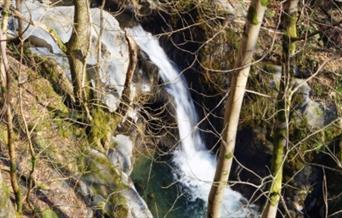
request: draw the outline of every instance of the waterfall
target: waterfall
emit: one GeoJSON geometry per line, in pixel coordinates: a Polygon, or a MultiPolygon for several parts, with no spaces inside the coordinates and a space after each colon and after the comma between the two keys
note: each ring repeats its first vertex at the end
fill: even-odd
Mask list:
{"type": "MultiPolygon", "coordinates": [[[[201,199],[206,203],[215,172],[216,166],[216,159],[206,148],[196,126],[198,120],[196,110],[188,89],[186,81],[169,59],[160,45],[158,39],[147,32],[140,26],[138,26],[128,29],[128,32],[140,48],[147,54],[150,59],[159,69],[159,73],[166,86],[167,92],[173,97],[175,104],[176,114],[179,134],[181,143],[180,147],[175,150],[173,156],[173,162],[176,166],[177,170],[175,174],[180,183],[189,189],[193,200],[201,199]]],[[[223,217],[257,217],[255,209],[246,206],[247,200],[239,193],[227,188],[225,194],[222,210],[223,217]]]]}

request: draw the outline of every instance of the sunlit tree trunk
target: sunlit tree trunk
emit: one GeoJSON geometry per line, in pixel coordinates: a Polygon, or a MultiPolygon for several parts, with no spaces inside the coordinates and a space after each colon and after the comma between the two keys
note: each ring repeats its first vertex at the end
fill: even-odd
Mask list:
{"type": "Polygon", "coordinates": [[[18,213],[21,213],[22,209],[21,191],[20,190],[16,173],[17,168],[16,163],[16,155],[15,146],[13,140],[13,125],[12,102],[12,97],[13,93],[11,89],[12,89],[12,78],[9,71],[9,65],[7,57],[7,38],[8,22],[9,10],[11,2],[10,0],[5,0],[3,6],[1,27],[0,34],[0,45],[1,55],[0,60],[1,82],[1,92],[3,93],[4,105],[6,109],[7,139],[7,145],[9,154],[10,166],[10,178],[11,184],[15,197],[16,204],[18,213]]]}
{"type": "Polygon", "coordinates": [[[134,40],[129,36],[128,36],[126,32],[126,40],[128,45],[130,57],[129,58],[129,65],[127,70],[125,82],[124,87],[122,94],[121,101],[117,110],[117,113],[124,117],[126,114],[128,110],[130,103],[130,99],[131,91],[130,87],[136,68],[138,60],[138,49],[136,44],[134,40]]]}
{"type": "Polygon", "coordinates": [[[74,26],[72,35],[70,40],[67,44],[67,50],[70,67],[75,98],[78,105],[83,107],[86,103],[87,99],[87,93],[85,85],[86,83],[86,61],[88,52],[90,45],[90,15],[89,0],[74,0],[75,9],[74,18],[74,26]]]}
{"type": "Polygon", "coordinates": [[[270,189],[268,200],[262,214],[262,218],[275,218],[277,214],[278,206],[281,195],[282,187],[284,156],[284,151],[288,145],[289,139],[288,128],[290,107],[291,103],[291,98],[289,94],[289,87],[291,83],[293,63],[294,59],[293,57],[296,51],[296,45],[293,39],[297,38],[297,32],[296,28],[297,18],[297,9],[299,0],[289,0],[284,3],[284,12],[282,16],[282,26],[284,33],[283,40],[282,73],[278,96],[277,109],[278,113],[276,119],[274,138],[274,144],[272,162],[272,172],[273,180],[270,189]]]}
{"type": "Polygon", "coordinates": [[[248,11],[247,20],[243,37],[240,47],[239,54],[235,67],[237,69],[234,73],[233,71],[228,100],[225,107],[223,138],[214,180],[209,194],[208,213],[208,217],[213,218],[217,218],[221,217],[220,213],[221,209],[222,200],[229,176],[233,159],[237,131],[240,113],[251,64],[257,41],[264,14],[268,4],[268,0],[255,0],[252,1],[248,11]]]}

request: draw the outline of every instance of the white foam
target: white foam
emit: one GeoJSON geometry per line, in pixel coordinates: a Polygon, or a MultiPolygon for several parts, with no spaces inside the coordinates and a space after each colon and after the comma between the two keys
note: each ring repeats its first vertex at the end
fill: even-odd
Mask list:
{"type": "MultiPolygon", "coordinates": [[[[213,178],[215,173],[216,165],[216,160],[214,156],[209,153],[204,144],[196,127],[197,118],[197,114],[184,77],[180,75],[177,69],[168,58],[163,49],[159,44],[158,39],[147,32],[140,26],[128,29],[129,34],[131,35],[142,50],[147,53],[150,59],[159,69],[159,73],[165,84],[168,92],[174,98],[179,134],[181,141],[181,146],[174,152],[173,161],[179,170],[175,173],[180,182],[190,190],[193,200],[199,198],[206,202],[207,200],[213,178]]],[[[244,207],[242,201],[246,201],[240,193],[227,188],[225,194],[222,212],[222,217],[250,217],[252,213],[256,215],[256,211],[252,208],[244,207]]]]}

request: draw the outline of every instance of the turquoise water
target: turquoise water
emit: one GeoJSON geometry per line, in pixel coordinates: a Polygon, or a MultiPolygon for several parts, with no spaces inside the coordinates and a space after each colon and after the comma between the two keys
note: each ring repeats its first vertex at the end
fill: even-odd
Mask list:
{"type": "Polygon", "coordinates": [[[138,191],[148,205],[154,217],[183,218],[197,218],[205,216],[205,208],[204,201],[199,199],[192,201],[187,189],[177,182],[172,172],[172,164],[169,155],[168,157],[158,158],[156,160],[152,160],[152,158],[144,157],[139,157],[136,161],[133,173],[132,174],[132,178],[138,191]]]}

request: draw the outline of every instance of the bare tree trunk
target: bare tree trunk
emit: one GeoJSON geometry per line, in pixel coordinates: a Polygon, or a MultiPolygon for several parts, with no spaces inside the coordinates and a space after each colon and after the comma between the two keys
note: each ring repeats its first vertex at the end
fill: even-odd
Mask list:
{"type": "MultiPolygon", "coordinates": [[[[20,40],[21,40],[23,32],[23,22],[21,18],[19,18],[17,19],[18,23],[18,35],[20,40]]],[[[16,0],[16,8],[19,13],[23,12],[22,11],[22,0],[16,0]]]]}
{"type": "Polygon", "coordinates": [[[6,52],[7,46],[7,37],[8,21],[9,7],[10,9],[11,1],[9,0],[4,0],[3,4],[2,13],[2,18],[1,27],[0,31],[1,31],[0,35],[1,55],[1,63],[0,67],[1,73],[1,85],[4,90],[6,87],[7,82],[6,71],[8,68],[8,62],[6,61],[7,55],[7,50],[6,52]]]}
{"type": "MultiPolygon", "coordinates": [[[[88,0],[74,0],[75,9],[74,16],[74,26],[72,35],[70,40],[67,44],[67,52],[69,61],[72,80],[76,102],[77,105],[82,107],[86,106],[87,97],[88,97],[85,85],[86,81],[86,61],[88,52],[90,45],[90,13],[89,4],[88,0]]],[[[85,108],[87,112],[87,107],[85,108]]]]}
{"type": "Polygon", "coordinates": [[[296,45],[293,39],[297,38],[297,32],[296,28],[298,4],[299,0],[287,0],[284,5],[284,12],[282,16],[282,26],[284,31],[283,44],[282,76],[281,78],[278,96],[277,110],[278,112],[276,119],[274,139],[273,138],[274,144],[272,162],[272,169],[273,181],[271,185],[268,200],[262,214],[262,218],[275,218],[277,214],[278,206],[281,195],[283,174],[284,154],[284,149],[288,146],[289,138],[288,128],[289,120],[289,115],[291,103],[291,97],[289,94],[292,76],[291,73],[291,67],[296,50],[296,45]]]}
{"type": "Polygon", "coordinates": [[[128,108],[130,104],[130,98],[131,92],[130,87],[136,67],[138,59],[138,49],[136,44],[134,40],[129,36],[128,36],[126,32],[126,40],[128,44],[129,52],[130,57],[129,64],[127,71],[126,76],[124,87],[122,94],[121,101],[117,110],[118,114],[122,115],[123,117],[126,115],[128,108]]]}
{"type": "MultiPolygon", "coordinates": [[[[27,189],[25,199],[29,208],[33,211],[35,209],[30,201],[30,195],[33,188],[34,180],[34,176],[36,164],[36,155],[31,138],[31,136],[28,125],[26,119],[24,115],[22,92],[22,87],[19,83],[18,87],[19,89],[19,102],[20,114],[22,118],[24,124],[26,137],[27,137],[28,143],[29,152],[31,157],[31,168],[29,173],[27,185],[27,189]]],[[[23,29],[23,22],[21,17],[17,17],[18,25],[18,35],[20,43],[19,45],[20,55],[18,74],[18,81],[21,81],[22,74],[22,70],[24,54],[24,40],[22,39],[23,29]]],[[[21,13],[22,9],[22,0],[16,0],[16,8],[19,13],[21,13]]]]}
{"type": "Polygon", "coordinates": [[[21,194],[17,179],[16,170],[17,169],[16,164],[16,154],[15,147],[13,143],[13,126],[12,119],[13,121],[12,110],[12,90],[11,92],[12,84],[12,80],[10,75],[6,48],[7,50],[7,41],[8,19],[9,9],[11,2],[10,0],[5,0],[3,8],[3,16],[1,25],[0,36],[1,57],[0,62],[0,66],[2,81],[2,87],[4,90],[4,98],[6,110],[7,126],[7,143],[9,155],[10,163],[10,178],[12,187],[15,197],[17,208],[17,212],[21,213],[22,209],[22,205],[21,194]]]}
{"type": "Polygon", "coordinates": [[[223,139],[220,151],[218,162],[214,179],[209,195],[208,212],[208,218],[219,218],[220,216],[222,200],[229,176],[233,158],[240,112],[242,104],[251,64],[256,44],[264,14],[268,4],[268,0],[253,0],[250,5],[247,17],[247,22],[245,28],[245,32],[242,40],[236,65],[237,70],[233,72],[228,100],[225,106],[224,128],[223,133],[223,139]]]}

